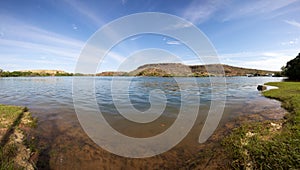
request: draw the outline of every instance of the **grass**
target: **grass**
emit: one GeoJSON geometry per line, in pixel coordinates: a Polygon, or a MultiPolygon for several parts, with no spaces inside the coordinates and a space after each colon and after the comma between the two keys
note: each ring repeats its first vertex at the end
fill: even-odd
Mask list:
{"type": "MultiPolygon", "coordinates": [[[[0,105],[0,128],[5,128],[3,129],[10,128],[10,127],[19,116],[23,113],[24,109],[25,108],[14,106],[12,106],[0,105]]],[[[16,155],[17,149],[15,145],[13,144],[7,144],[3,146],[0,146],[0,169],[14,169],[14,164],[13,159],[16,155]]],[[[5,134],[1,134],[1,144],[2,142],[2,141],[5,136],[5,134]]]]}
{"type": "Polygon", "coordinates": [[[17,149],[16,145],[12,144],[8,144],[8,145],[3,146],[5,147],[0,147],[0,170],[13,170],[17,168],[18,167],[15,167],[13,159],[16,155],[17,151],[17,149]]]}
{"type": "Polygon", "coordinates": [[[19,115],[23,113],[24,108],[16,106],[12,106],[0,105],[0,121],[1,119],[0,123],[0,127],[6,127],[13,123],[14,119],[15,121],[19,115]]]}
{"type": "Polygon", "coordinates": [[[289,111],[289,114],[285,116],[285,120],[273,121],[266,121],[247,124],[233,130],[233,132],[227,137],[222,142],[229,156],[232,160],[231,167],[235,169],[300,169],[300,123],[299,125],[300,117],[300,82],[274,82],[266,84],[269,85],[276,86],[280,88],[262,92],[266,97],[276,99],[282,102],[282,107],[289,111]]]}
{"type": "MultiPolygon", "coordinates": [[[[22,127],[27,127],[32,128],[36,126],[37,122],[37,120],[31,117],[31,115],[26,107],[13,106],[3,105],[0,104],[0,141],[1,139],[0,146],[0,170],[13,169],[23,169],[16,166],[14,160],[18,153],[18,146],[11,137],[15,134],[15,129],[19,129],[22,127]]],[[[24,135],[28,135],[25,132],[24,135]]]]}

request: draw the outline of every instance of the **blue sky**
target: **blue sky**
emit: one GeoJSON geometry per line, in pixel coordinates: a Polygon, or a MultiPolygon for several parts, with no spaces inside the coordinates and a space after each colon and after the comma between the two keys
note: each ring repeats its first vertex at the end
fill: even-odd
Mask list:
{"type": "MultiPolygon", "coordinates": [[[[34,0],[11,0],[9,1],[0,1],[0,68],[11,71],[16,70],[39,69],[58,69],[73,72],[79,55],[86,42],[96,31],[109,22],[126,15],[142,12],[161,12],[179,16],[193,23],[208,37],[217,50],[221,63],[237,66],[262,69],[277,70],[300,52],[300,0],[255,0],[251,1],[219,0],[196,0],[192,1],[174,0],[103,0],[99,1],[53,0],[46,1],[34,0]]],[[[184,64],[201,64],[181,43],[170,37],[164,37],[160,35],[143,35],[132,37],[117,45],[106,58],[107,62],[102,62],[100,71],[116,70],[129,54],[137,54],[137,51],[149,48],[158,48],[163,49],[156,55],[161,55],[162,61],[169,54],[162,51],[168,51],[181,57],[184,64]]],[[[150,54],[140,53],[146,56],[150,54]]]]}

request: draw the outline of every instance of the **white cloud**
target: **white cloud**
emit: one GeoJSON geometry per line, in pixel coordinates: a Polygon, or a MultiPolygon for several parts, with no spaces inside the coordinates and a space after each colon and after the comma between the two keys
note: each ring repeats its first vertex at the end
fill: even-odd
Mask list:
{"type": "Polygon", "coordinates": [[[224,14],[225,16],[223,20],[224,21],[250,16],[262,14],[267,14],[283,8],[291,4],[298,1],[296,0],[286,0],[270,1],[262,0],[258,0],[256,1],[248,1],[245,3],[240,4],[242,5],[232,5],[232,6],[227,12],[227,14],[224,14]]]}
{"type": "Polygon", "coordinates": [[[0,17],[4,24],[0,24],[0,26],[2,29],[3,34],[2,39],[14,40],[28,42],[33,42],[39,44],[45,44],[49,45],[50,44],[53,46],[75,48],[81,48],[84,44],[84,42],[59,34],[45,30],[41,28],[31,25],[27,24],[23,22],[10,17],[4,16],[0,16],[0,17]]]}
{"type": "Polygon", "coordinates": [[[300,28],[300,23],[294,20],[286,20],[283,22],[287,22],[286,23],[296,27],[300,28]]]}
{"type": "MultiPolygon", "coordinates": [[[[299,1],[295,0],[288,0],[268,1],[260,0],[250,1],[246,1],[242,3],[230,0],[208,0],[200,1],[194,0],[182,11],[181,11],[179,15],[195,24],[199,24],[213,18],[220,19],[224,22],[227,21],[244,18],[252,16],[260,16],[259,18],[269,19],[272,18],[292,12],[299,11],[299,8],[295,7],[291,9],[284,7],[290,6],[299,1]]],[[[288,23],[298,27],[300,23],[295,21],[285,21],[288,23]]]]}
{"type": "Polygon", "coordinates": [[[180,41],[167,41],[166,44],[173,45],[180,45],[181,44],[180,41]]]}
{"type": "Polygon", "coordinates": [[[298,54],[298,50],[277,50],[279,51],[258,52],[245,52],[239,53],[225,54],[221,54],[219,55],[221,62],[221,63],[240,67],[251,68],[267,70],[279,71],[282,66],[286,65],[286,61],[287,62],[292,59],[298,54]]]}
{"type": "Polygon", "coordinates": [[[124,5],[127,3],[127,0],[121,0],[123,6],[124,5]]]}
{"type": "Polygon", "coordinates": [[[179,22],[174,25],[170,25],[162,29],[163,30],[175,30],[184,28],[188,28],[193,26],[193,24],[189,22],[179,22]]]}
{"type": "Polygon", "coordinates": [[[133,41],[138,39],[142,37],[143,36],[134,36],[131,38],[129,39],[133,41]]]}
{"type": "Polygon", "coordinates": [[[110,57],[114,59],[116,61],[120,63],[121,63],[127,58],[115,52],[112,52],[112,51],[108,53],[106,57],[110,58],[110,57]]]}
{"type": "Polygon", "coordinates": [[[297,45],[299,41],[298,38],[295,38],[295,39],[287,41],[286,41],[279,43],[283,46],[293,46],[297,45]]]}
{"type": "Polygon", "coordinates": [[[81,3],[85,1],[68,0],[64,0],[64,2],[65,2],[78,12],[94,23],[98,28],[100,26],[104,23],[98,15],[93,12],[94,11],[89,8],[91,7],[86,6],[85,3],[81,3]]]}
{"type": "MultiPolygon", "coordinates": [[[[66,49],[62,47],[57,47],[53,46],[45,45],[34,43],[22,41],[12,40],[1,39],[0,41],[0,45],[3,47],[7,47],[13,49],[28,49],[32,50],[29,52],[34,53],[50,53],[56,56],[63,57],[75,58],[79,55],[79,51],[80,49],[77,50],[73,49],[66,49]]],[[[19,54],[21,58],[22,55],[23,54],[19,54]]],[[[13,50],[12,53],[15,53],[13,50]]]]}
{"type": "MultiPolygon", "coordinates": [[[[222,54],[219,55],[220,61],[221,64],[225,64],[233,66],[248,68],[276,71],[280,71],[281,67],[286,65],[287,62],[292,59],[297,55],[299,51],[295,50],[283,50],[279,51],[278,49],[278,51],[256,52],[242,52],[238,53],[222,54]]],[[[202,62],[201,59],[195,58],[191,58],[183,61],[184,64],[191,65],[199,65],[203,64],[203,60],[202,62]]]]}
{"type": "Polygon", "coordinates": [[[182,12],[182,16],[187,19],[193,23],[201,23],[205,21],[211,17],[224,3],[224,1],[220,0],[213,0],[199,1],[195,0],[191,3],[190,3],[188,7],[182,12]]]}
{"type": "Polygon", "coordinates": [[[204,63],[200,61],[202,60],[198,59],[190,59],[188,60],[184,60],[183,63],[187,65],[201,65],[204,63]]]}
{"type": "MultiPolygon", "coordinates": [[[[74,62],[79,55],[81,49],[84,45],[84,42],[63,35],[48,31],[38,27],[24,23],[11,17],[5,16],[0,16],[2,23],[0,23],[0,27],[4,35],[0,39],[0,49],[1,53],[0,57],[3,62],[1,67],[10,66],[9,68],[3,68],[13,70],[21,68],[12,68],[13,65],[19,65],[16,63],[22,63],[23,60],[30,60],[31,65],[27,64],[26,67],[32,67],[39,65],[47,67],[47,65],[51,65],[55,67],[49,60],[45,60],[41,62],[41,58],[46,56],[50,59],[55,59],[59,62],[55,63],[58,65],[64,64],[58,61],[69,61],[74,62]],[[13,58],[18,58],[18,60],[14,60],[14,63],[9,63],[13,61],[8,59],[9,56],[16,56],[13,58]]],[[[25,65],[23,69],[32,69],[30,68],[25,68],[25,65]]]]}
{"type": "Polygon", "coordinates": [[[209,19],[213,18],[218,12],[218,17],[222,18],[222,21],[227,21],[240,18],[257,15],[263,15],[263,17],[270,17],[270,15],[266,15],[272,13],[272,16],[276,16],[281,15],[288,12],[292,12],[286,10],[282,11],[283,8],[297,2],[297,0],[286,0],[270,1],[262,0],[250,1],[246,1],[242,3],[229,0],[206,0],[202,1],[194,0],[182,11],[180,15],[195,24],[204,22],[209,19]]]}
{"type": "Polygon", "coordinates": [[[156,63],[180,63],[180,59],[174,54],[166,50],[154,48],[147,48],[149,49],[144,49],[136,51],[128,55],[129,56],[125,58],[127,59],[123,61],[118,68],[118,70],[127,71],[131,71],[135,69],[139,66],[141,66],[145,64],[156,63]]]}
{"type": "Polygon", "coordinates": [[[77,30],[79,28],[74,24],[72,24],[72,28],[73,30],[77,30]]]}

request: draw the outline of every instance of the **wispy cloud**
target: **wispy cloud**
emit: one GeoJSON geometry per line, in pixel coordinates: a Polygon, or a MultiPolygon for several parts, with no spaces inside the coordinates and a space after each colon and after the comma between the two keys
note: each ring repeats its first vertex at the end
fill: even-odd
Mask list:
{"type": "Polygon", "coordinates": [[[143,36],[134,36],[131,38],[129,39],[133,41],[138,39],[142,37],[143,36]]]}
{"type": "Polygon", "coordinates": [[[287,20],[283,21],[286,22],[286,23],[296,27],[300,28],[300,22],[298,22],[294,20],[287,20]]]}
{"type": "Polygon", "coordinates": [[[193,26],[193,24],[188,22],[178,22],[178,23],[173,25],[169,25],[166,27],[161,29],[164,30],[175,30],[179,29],[188,28],[193,26]]]}
{"type": "Polygon", "coordinates": [[[78,28],[76,24],[72,24],[72,28],[73,30],[77,30],[78,28]]]}
{"type": "Polygon", "coordinates": [[[286,45],[292,46],[297,45],[299,41],[299,39],[297,38],[293,39],[288,41],[286,41],[279,43],[283,46],[288,46],[286,45]]]}
{"type": "Polygon", "coordinates": [[[292,59],[298,54],[298,50],[276,50],[278,51],[257,52],[245,52],[239,53],[223,54],[219,55],[220,59],[222,63],[237,66],[248,68],[253,68],[257,69],[270,70],[279,71],[282,66],[286,65],[286,62],[292,59]]]}
{"type": "Polygon", "coordinates": [[[248,1],[239,5],[238,4],[232,5],[229,9],[228,7],[227,15],[226,13],[224,14],[225,16],[223,20],[224,21],[246,17],[251,16],[263,14],[265,15],[275,11],[283,8],[291,4],[298,1],[296,0],[285,0],[271,1],[258,0],[254,1],[248,1]]]}
{"type": "Polygon", "coordinates": [[[1,20],[5,23],[5,25],[1,25],[2,29],[2,39],[17,40],[23,41],[32,42],[39,44],[51,44],[54,46],[65,47],[80,48],[83,46],[84,42],[59,34],[45,30],[36,26],[27,24],[23,22],[10,17],[4,16],[0,16],[1,20]]]}
{"type": "MultiPolygon", "coordinates": [[[[32,62],[32,66],[41,63],[40,60],[44,60],[45,63],[54,64],[50,63],[49,56],[51,59],[66,60],[66,59],[75,61],[79,54],[81,49],[84,45],[84,42],[59,34],[45,30],[36,26],[23,23],[23,22],[10,17],[4,16],[0,16],[5,25],[0,24],[3,34],[0,38],[0,43],[1,57],[4,61],[5,56],[10,56],[12,55],[19,59],[19,62],[25,59],[37,62],[32,62]]],[[[9,61],[5,59],[6,65],[10,64],[11,65],[16,63],[9,63],[9,61]]],[[[31,69],[29,68],[23,68],[26,69],[31,69]]],[[[60,62],[56,64],[61,64],[60,62]]],[[[12,67],[8,69],[13,69],[12,67]]]]}
{"type": "Polygon", "coordinates": [[[124,5],[127,3],[127,0],[121,0],[123,6],[124,5]]]}
{"type": "MultiPolygon", "coordinates": [[[[222,21],[228,21],[241,18],[258,15],[264,15],[265,18],[269,14],[279,16],[278,11],[298,1],[296,0],[287,0],[269,1],[259,0],[249,1],[241,3],[230,0],[208,0],[200,1],[194,0],[182,11],[180,15],[195,24],[201,23],[214,17],[222,18],[222,21]]],[[[280,11],[280,14],[283,14],[289,11],[280,11]]]]}
{"type": "MultiPolygon", "coordinates": [[[[78,52],[79,49],[75,50],[76,49],[66,49],[62,47],[57,47],[49,45],[43,45],[35,43],[27,42],[23,41],[9,40],[2,39],[0,40],[0,44],[2,47],[6,47],[14,49],[30,49],[31,51],[31,53],[48,53],[52,54],[56,56],[63,57],[67,57],[75,59],[79,53],[78,52]]],[[[22,54],[21,52],[20,57],[22,54]]]]}
{"type": "Polygon", "coordinates": [[[91,21],[92,21],[93,24],[98,27],[104,24],[104,23],[101,18],[90,9],[90,7],[88,7],[84,2],[86,1],[69,0],[64,0],[64,2],[65,2],[78,12],[91,21]]]}
{"type": "MultiPolygon", "coordinates": [[[[219,54],[220,63],[223,64],[227,64],[233,66],[258,69],[265,70],[280,71],[281,67],[286,65],[287,62],[292,59],[298,54],[298,50],[276,50],[278,51],[257,52],[245,52],[235,53],[219,54]]],[[[193,65],[204,64],[202,60],[199,58],[191,58],[183,61],[183,63],[189,65],[193,65]]]]}
{"type": "Polygon", "coordinates": [[[126,57],[123,56],[115,52],[112,52],[112,51],[108,53],[107,56],[109,58],[111,58],[120,63],[123,63],[121,62],[125,61],[126,57]]]}
{"type": "Polygon", "coordinates": [[[166,44],[173,45],[180,45],[181,44],[180,41],[167,41],[166,44]]]}
{"type": "Polygon", "coordinates": [[[183,63],[187,65],[201,65],[204,63],[202,62],[201,62],[200,58],[196,58],[198,59],[192,59],[184,60],[183,63]]]}
{"type": "Polygon", "coordinates": [[[187,8],[185,8],[181,15],[182,16],[190,21],[195,24],[200,23],[201,23],[207,20],[217,11],[219,7],[221,7],[224,2],[223,0],[211,0],[199,1],[195,0],[191,2],[187,8]]]}

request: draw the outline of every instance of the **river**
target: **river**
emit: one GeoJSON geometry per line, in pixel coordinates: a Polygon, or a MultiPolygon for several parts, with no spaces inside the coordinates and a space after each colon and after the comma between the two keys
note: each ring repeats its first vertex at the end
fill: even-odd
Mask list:
{"type": "MultiPolygon", "coordinates": [[[[214,141],[212,136],[205,144],[198,144],[198,138],[208,113],[212,99],[211,94],[212,90],[210,78],[177,78],[145,77],[114,77],[118,81],[120,88],[123,83],[131,85],[126,90],[119,88],[120,91],[114,91],[117,98],[113,100],[111,84],[113,77],[18,77],[16,78],[0,78],[0,103],[4,104],[19,105],[28,107],[33,116],[38,118],[38,127],[31,132],[37,137],[40,152],[37,164],[39,169],[106,169],[115,168],[134,169],[141,168],[146,169],[177,168],[185,165],[186,161],[193,158],[207,143],[214,141]],[[103,149],[93,142],[84,131],[79,122],[75,112],[72,92],[74,79],[84,82],[92,79],[95,84],[94,90],[99,109],[111,126],[119,132],[128,136],[139,138],[144,138],[157,135],[167,130],[175,121],[183,102],[189,106],[197,106],[199,110],[198,116],[191,130],[185,138],[172,149],[162,154],[153,157],[140,159],[132,158],[125,158],[111,153],[103,149]],[[123,93],[128,93],[131,104],[135,109],[141,112],[145,111],[151,107],[149,99],[149,94],[154,90],[159,90],[162,95],[152,97],[165,97],[166,101],[166,105],[161,116],[152,122],[140,124],[129,121],[119,114],[117,109],[114,104],[114,100],[118,100],[122,105],[122,97],[123,93]],[[187,101],[183,101],[185,95],[200,97],[199,103],[192,100],[187,101]],[[178,83],[184,83],[186,85],[184,96],[183,94],[178,83]],[[196,79],[196,84],[189,84],[196,79]]],[[[222,117],[216,132],[220,132],[226,128],[231,129],[243,116],[251,119],[253,114],[256,120],[268,119],[278,119],[282,118],[284,110],[280,107],[280,102],[265,98],[256,88],[258,84],[263,84],[267,82],[282,81],[282,78],[268,77],[227,77],[225,87],[226,91],[217,91],[216,94],[221,94],[226,97],[226,103],[222,117]]],[[[81,102],[89,103],[89,93],[86,93],[87,99],[81,102]]],[[[129,105],[125,101],[124,106],[129,105]]]]}

